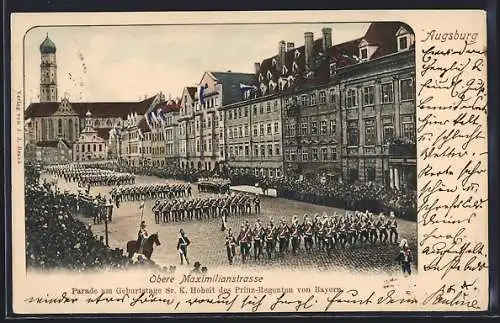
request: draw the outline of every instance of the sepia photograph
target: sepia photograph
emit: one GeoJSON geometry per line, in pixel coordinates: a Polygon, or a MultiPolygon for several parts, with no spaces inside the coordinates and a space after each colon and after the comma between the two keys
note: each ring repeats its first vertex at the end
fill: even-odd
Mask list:
{"type": "Polygon", "coordinates": [[[296,269],[340,270],[367,273],[401,271],[410,276],[416,269],[416,212],[415,41],[412,27],[400,22],[369,22],[365,23],[202,25],[36,27],[25,34],[25,78],[26,256],[27,268],[46,270],[61,268],[77,270],[125,269],[132,266],[156,266],[169,269],[188,265],[201,274],[215,266],[289,267],[296,269]]]}

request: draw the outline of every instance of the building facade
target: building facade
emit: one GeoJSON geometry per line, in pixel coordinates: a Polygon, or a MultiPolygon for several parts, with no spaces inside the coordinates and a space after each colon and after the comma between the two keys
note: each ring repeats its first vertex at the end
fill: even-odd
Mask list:
{"type": "MultiPolygon", "coordinates": [[[[201,78],[200,85],[193,96],[184,94],[181,102],[182,112],[179,117],[179,125],[182,130],[183,143],[182,148],[183,152],[179,162],[181,167],[188,167],[200,170],[220,170],[220,164],[226,160],[224,129],[224,117],[220,107],[242,100],[243,95],[240,89],[240,83],[247,83],[252,82],[253,74],[229,72],[205,72],[201,78]]],[[[190,92],[187,88],[184,92],[190,92]]]]}
{"type": "Polygon", "coordinates": [[[195,98],[197,91],[196,87],[185,87],[182,93],[178,120],[179,130],[179,166],[184,169],[195,169],[195,164],[194,157],[196,156],[195,141],[195,123],[194,118],[195,106],[195,98]]]}
{"type": "Polygon", "coordinates": [[[89,110],[86,115],[84,129],[80,133],[78,140],[72,145],[73,155],[73,160],[78,162],[83,161],[88,161],[103,160],[107,159],[109,132],[105,129],[99,133],[94,127],[94,125],[91,112],[89,110]]]}
{"type": "Polygon", "coordinates": [[[341,94],[342,130],[342,151],[343,177],[348,183],[361,182],[376,182],[396,189],[409,188],[416,189],[416,141],[415,64],[414,35],[406,25],[393,25],[389,34],[379,35],[371,26],[359,47],[362,62],[338,71],[338,77],[341,94]],[[385,42],[380,41],[381,36],[385,42]]]}
{"type": "Polygon", "coordinates": [[[41,163],[42,165],[63,164],[71,162],[73,160],[71,147],[66,141],[61,138],[60,139],[47,141],[39,142],[33,145],[34,147],[29,147],[28,150],[32,151],[33,149],[36,161],[41,163]]]}
{"type": "Polygon", "coordinates": [[[230,168],[236,171],[246,173],[273,178],[282,176],[283,172],[282,145],[281,104],[282,100],[278,94],[273,94],[264,96],[252,98],[236,103],[224,106],[222,109],[224,112],[225,134],[226,142],[225,148],[227,161],[230,168]]]}

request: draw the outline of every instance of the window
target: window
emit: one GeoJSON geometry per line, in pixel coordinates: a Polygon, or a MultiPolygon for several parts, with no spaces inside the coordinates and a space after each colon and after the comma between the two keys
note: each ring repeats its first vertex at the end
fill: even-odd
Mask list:
{"type": "Polygon", "coordinates": [[[58,119],[58,134],[61,135],[62,135],[63,130],[62,129],[62,120],[60,119],[58,119]]]}
{"type": "Polygon", "coordinates": [[[211,152],[212,150],[212,140],[210,139],[208,139],[208,151],[211,152]]]}
{"type": "Polygon", "coordinates": [[[96,144],[93,144],[93,151],[96,152],[97,151],[97,147],[96,144]]]}
{"type": "Polygon", "coordinates": [[[268,146],[268,156],[273,156],[273,145],[271,144],[266,145],[268,146]]]}
{"type": "Polygon", "coordinates": [[[364,106],[369,105],[373,105],[374,103],[374,86],[371,86],[363,88],[363,104],[364,106]]]}
{"type": "Polygon", "coordinates": [[[330,120],[330,134],[334,136],[336,135],[336,120],[330,120]]]}
{"type": "Polygon", "coordinates": [[[328,149],[326,148],[321,148],[321,158],[323,161],[327,161],[328,159],[328,149]]]}
{"type": "Polygon", "coordinates": [[[256,136],[258,135],[258,130],[257,125],[254,125],[253,128],[253,135],[256,136]]]}
{"type": "Polygon", "coordinates": [[[238,134],[240,138],[243,137],[243,133],[242,130],[243,132],[241,125],[238,129],[238,134]]]}
{"type": "Polygon", "coordinates": [[[265,145],[261,145],[260,150],[261,156],[264,157],[265,157],[266,153],[265,145]]]}
{"type": "Polygon", "coordinates": [[[231,110],[229,110],[228,117],[229,120],[232,120],[233,118],[233,111],[231,110]]]}
{"type": "Polygon", "coordinates": [[[376,172],[375,163],[374,161],[367,160],[366,163],[366,180],[367,182],[371,182],[375,181],[376,176],[376,172]]]}
{"type": "Polygon", "coordinates": [[[312,151],[312,160],[318,160],[318,150],[317,148],[313,148],[312,151]]]}
{"type": "Polygon", "coordinates": [[[309,160],[309,156],[307,151],[306,150],[302,150],[302,154],[301,155],[302,161],[307,161],[309,160]]]}
{"type": "Polygon", "coordinates": [[[244,131],[244,135],[245,137],[249,136],[249,126],[247,125],[245,125],[244,131]]]}
{"type": "Polygon", "coordinates": [[[233,133],[232,128],[228,128],[228,138],[231,139],[233,138],[233,133]]]}
{"type": "Polygon", "coordinates": [[[319,94],[319,103],[322,104],[326,104],[326,92],[324,91],[320,91],[319,94]]]}
{"type": "Polygon", "coordinates": [[[280,148],[280,144],[275,144],[275,154],[276,156],[280,156],[281,152],[280,148]]]}
{"type": "Polygon", "coordinates": [[[99,144],[99,152],[102,152],[102,144],[99,144]]]}
{"type": "Polygon", "coordinates": [[[249,150],[249,146],[247,145],[245,145],[245,157],[248,157],[250,153],[249,150]]]}
{"type": "Polygon", "coordinates": [[[405,36],[402,36],[398,37],[398,51],[400,51],[408,49],[409,45],[408,44],[408,38],[405,34],[405,36]]]}
{"type": "Polygon", "coordinates": [[[267,125],[267,135],[271,135],[272,133],[272,125],[273,124],[269,123],[267,125]]]}
{"type": "Polygon", "coordinates": [[[406,138],[411,139],[415,139],[415,126],[413,122],[403,122],[401,126],[401,132],[403,137],[406,138]]]}
{"type": "Polygon", "coordinates": [[[315,121],[311,123],[311,134],[313,135],[317,135],[317,122],[315,121]]]}
{"type": "Polygon", "coordinates": [[[253,110],[253,114],[256,115],[257,113],[257,107],[258,106],[254,105],[253,110]]]}
{"type": "Polygon", "coordinates": [[[287,150],[284,152],[285,156],[285,160],[289,161],[291,160],[290,155],[290,151],[287,150]]]}
{"type": "Polygon", "coordinates": [[[347,90],[346,103],[346,107],[349,108],[354,107],[357,105],[356,102],[356,90],[354,89],[349,89],[347,90]]]}
{"type": "Polygon", "coordinates": [[[364,60],[368,58],[368,52],[367,48],[364,48],[360,50],[360,53],[361,59],[365,59],[364,60]]]}
{"type": "Polygon", "coordinates": [[[331,158],[332,160],[336,160],[337,158],[337,152],[336,147],[332,147],[334,148],[331,148],[331,158]]]}
{"type": "Polygon", "coordinates": [[[391,124],[388,124],[384,125],[383,130],[383,137],[384,143],[386,143],[390,141],[394,136],[394,127],[391,122],[391,124]]]}
{"type": "Polygon", "coordinates": [[[381,90],[382,94],[382,102],[385,103],[392,103],[393,101],[393,84],[391,83],[384,83],[386,84],[382,84],[381,90]]]}
{"type": "Polygon", "coordinates": [[[81,151],[84,152],[85,152],[85,145],[81,145],[81,151]]]}
{"type": "Polygon", "coordinates": [[[261,116],[263,113],[264,115],[264,108],[263,103],[260,103],[259,108],[261,116]]]}
{"type": "Polygon", "coordinates": [[[260,136],[263,136],[264,134],[264,124],[260,124],[260,131],[259,132],[260,136]]]}
{"type": "Polygon", "coordinates": [[[412,100],[414,96],[413,80],[410,78],[408,79],[404,79],[400,81],[401,96],[401,100],[403,101],[408,100],[412,100]]]}
{"type": "Polygon", "coordinates": [[[274,112],[278,111],[278,100],[275,100],[273,106],[273,108],[274,112]]]}
{"type": "Polygon", "coordinates": [[[315,93],[314,93],[310,95],[310,100],[309,105],[316,105],[317,101],[317,98],[315,93]]]}
{"type": "Polygon", "coordinates": [[[296,161],[297,160],[296,151],[294,150],[293,149],[290,153],[290,158],[292,161],[296,161]]]}
{"type": "Polygon", "coordinates": [[[245,107],[244,110],[244,117],[248,117],[249,109],[249,107],[245,107]]]}
{"type": "Polygon", "coordinates": [[[359,142],[359,135],[358,122],[356,121],[350,121],[347,126],[347,145],[350,146],[358,146],[359,142]]]}
{"type": "Polygon", "coordinates": [[[266,107],[266,112],[269,113],[271,112],[271,102],[267,102],[266,107]]]}
{"type": "Polygon", "coordinates": [[[279,124],[278,122],[274,122],[274,132],[275,134],[279,134],[279,124]]]}
{"type": "Polygon", "coordinates": [[[308,128],[308,124],[306,123],[302,123],[301,128],[301,135],[307,135],[308,128]]]}
{"type": "Polygon", "coordinates": [[[233,153],[233,148],[232,145],[229,149],[229,152],[231,157],[234,156],[233,153]]]}
{"type": "MultiPolygon", "coordinates": [[[[237,117],[238,119],[241,118],[242,114],[241,112],[241,108],[239,108],[235,111],[237,112],[237,117]]],[[[235,117],[236,119],[236,116],[235,117]]]]}
{"type": "Polygon", "coordinates": [[[295,124],[293,123],[291,124],[290,124],[289,128],[290,132],[290,136],[295,136],[295,124]]]}
{"type": "Polygon", "coordinates": [[[304,94],[301,98],[301,104],[304,108],[307,104],[307,96],[305,95],[304,94]]]}
{"type": "Polygon", "coordinates": [[[369,119],[371,120],[365,120],[365,145],[375,145],[376,143],[376,135],[375,120],[373,119],[369,119]]]}
{"type": "Polygon", "coordinates": [[[321,134],[326,134],[328,130],[327,123],[326,119],[325,121],[324,119],[322,122],[321,120],[320,126],[320,130],[321,134]]]}
{"type": "Polygon", "coordinates": [[[259,152],[258,145],[254,145],[254,156],[256,156],[256,158],[259,154],[259,152]]]}

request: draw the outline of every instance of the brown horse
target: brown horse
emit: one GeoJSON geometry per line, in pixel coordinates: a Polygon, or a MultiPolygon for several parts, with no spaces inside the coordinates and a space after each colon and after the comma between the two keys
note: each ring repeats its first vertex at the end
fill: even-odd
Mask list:
{"type": "MultiPolygon", "coordinates": [[[[145,242],[143,248],[143,253],[145,257],[150,261],[151,257],[153,250],[154,245],[158,246],[162,245],[161,244],[158,237],[158,233],[154,233],[149,236],[145,242]]],[[[130,258],[139,250],[140,245],[138,241],[136,240],[130,240],[126,246],[129,259],[130,258]]]]}

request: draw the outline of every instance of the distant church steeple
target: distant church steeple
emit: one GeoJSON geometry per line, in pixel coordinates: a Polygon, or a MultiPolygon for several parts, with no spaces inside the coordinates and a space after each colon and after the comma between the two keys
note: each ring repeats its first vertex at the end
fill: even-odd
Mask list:
{"type": "Polygon", "coordinates": [[[57,76],[56,53],[56,47],[54,43],[50,39],[47,32],[45,40],[40,44],[41,61],[40,70],[41,74],[40,83],[40,102],[56,102],[58,97],[57,94],[57,76]]]}

